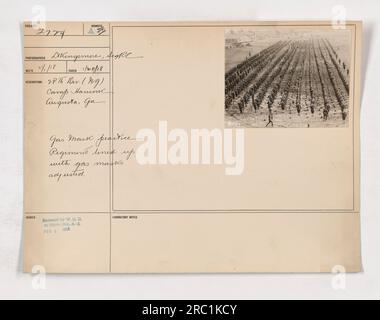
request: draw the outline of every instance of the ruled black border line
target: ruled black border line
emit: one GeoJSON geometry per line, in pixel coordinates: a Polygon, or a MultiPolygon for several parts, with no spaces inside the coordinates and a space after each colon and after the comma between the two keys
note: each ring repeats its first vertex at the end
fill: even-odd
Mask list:
{"type": "Polygon", "coordinates": [[[107,49],[110,47],[98,46],[88,46],[84,47],[78,46],[73,47],[71,46],[43,46],[39,47],[31,46],[25,46],[24,49],[53,49],[58,48],[63,49],[67,48],[68,49],[107,49]]]}
{"type": "Polygon", "coordinates": [[[48,59],[24,59],[24,62],[107,62],[110,60],[108,59],[100,59],[88,60],[76,59],[78,60],[70,59],[65,60],[59,59],[60,60],[48,59]]]}
{"type": "MultiPolygon", "coordinates": [[[[125,210],[114,211],[110,213],[113,215],[122,215],[126,214],[130,215],[137,214],[135,215],[146,214],[154,214],[158,213],[171,215],[175,213],[192,214],[232,214],[230,213],[239,214],[248,214],[253,213],[258,214],[263,213],[272,213],[276,214],[287,213],[287,214],[292,213],[296,214],[299,213],[329,213],[333,214],[346,213],[359,213],[358,211],[336,210],[322,210],[324,211],[316,210],[271,210],[265,209],[263,210],[240,210],[236,211],[230,210],[206,210],[202,211],[198,210],[180,210],[182,211],[174,210],[145,211],[131,211],[125,210]]],[[[61,214],[63,215],[67,214],[68,215],[84,214],[93,215],[109,215],[110,211],[99,212],[67,211],[61,212],[25,212],[25,215],[57,215],[61,214]]]]}
{"type": "MultiPolygon", "coordinates": [[[[111,198],[113,214],[124,213],[146,214],[159,213],[208,213],[212,212],[217,213],[258,213],[262,212],[279,213],[299,212],[304,213],[355,213],[355,194],[356,196],[355,175],[356,164],[355,157],[355,105],[356,83],[355,79],[356,75],[357,26],[356,22],[344,25],[347,26],[354,27],[354,72],[350,82],[352,82],[353,101],[352,108],[353,151],[353,209],[336,209],[332,210],[326,209],[295,209],[277,210],[267,209],[263,210],[255,209],[214,210],[125,210],[115,209],[114,204],[114,190],[113,167],[112,170],[112,183],[111,188],[112,200],[111,198]]],[[[114,28],[138,28],[142,27],[151,28],[157,28],[164,27],[169,28],[206,27],[211,28],[220,27],[226,29],[236,27],[307,27],[311,28],[318,27],[333,27],[334,25],[329,23],[321,24],[284,24],[263,24],[224,25],[162,25],[144,25],[116,26],[112,26],[110,35],[112,38],[112,52],[113,50],[113,42],[114,28]]],[[[113,82],[114,76],[112,72],[112,133],[112,137],[114,132],[113,122],[114,116],[113,108],[114,94],[113,82]]],[[[113,72],[113,58],[112,60],[112,70],[113,72]]]]}
{"type": "Polygon", "coordinates": [[[83,75],[87,74],[92,75],[97,75],[101,74],[105,75],[110,73],[108,72],[72,72],[42,72],[44,73],[38,72],[24,72],[24,75],[34,75],[32,74],[41,75],[47,75],[51,74],[56,75],[54,74],[70,75],[74,75],[78,74],[83,75]]]}
{"type": "MultiPolygon", "coordinates": [[[[113,110],[112,112],[113,104],[113,57],[110,55],[113,50],[113,40],[110,33],[111,23],[108,23],[108,27],[109,49],[108,47],[109,53],[109,111],[108,109],[109,117],[109,133],[112,138],[112,133],[113,127],[112,123],[113,119],[113,110]]],[[[111,187],[113,178],[113,166],[111,161],[109,168],[109,197],[108,201],[109,211],[109,272],[112,273],[112,204],[113,192],[111,187]]],[[[113,150],[113,139],[110,140],[109,146],[110,152],[109,159],[113,161],[112,148],[113,150]]]]}
{"type": "Polygon", "coordinates": [[[39,35],[34,34],[30,35],[25,35],[23,36],[30,37],[37,37],[52,38],[56,38],[63,39],[67,37],[95,37],[93,38],[100,37],[107,37],[110,35],[103,35],[105,34],[97,35],[85,35],[87,34],[79,35],[68,35],[64,34],[63,37],[61,34],[55,35],[39,35]]]}
{"type": "MultiPolygon", "coordinates": [[[[109,73],[108,80],[108,106],[109,128],[109,132],[111,138],[112,136],[112,107],[111,105],[113,97],[113,62],[112,64],[113,58],[111,55],[113,43],[113,39],[110,32],[111,27],[111,23],[108,23],[108,45],[109,59],[108,63],[109,63],[108,69],[109,73]]],[[[111,205],[113,195],[111,187],[112,183],[113,175],[113,166],[111,161],[108,174],[109,174],[108,180],[109,196],[108,202],[109,210],[109,225],[110,223],[109,232],[110,232],[109,239],[109,272],[112,273],[112,203],[111,205]]],[[[109,159],[113,161],[112,149],[113,147],[112,142],[112,138],[109,145],[110,154],[109,159]]],[[[84,23],[83,26],[84,29],[84,23]]]]}

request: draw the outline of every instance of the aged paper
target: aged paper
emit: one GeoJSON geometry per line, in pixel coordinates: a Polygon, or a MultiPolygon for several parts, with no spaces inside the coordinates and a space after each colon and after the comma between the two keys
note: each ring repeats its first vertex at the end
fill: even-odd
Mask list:
{"type": "Polygon", "coordinates": [[[42,24],[24,23],[25,177],[24,270],[29,273],[37,266],[50,273],[166,273],[331,272],[338,267],[350,272],[361,272],[360,227],[360,138],[359,134],[360,104],[361,22],[350,22],[339,26],[326,22],[213,22],[201,23],[53,22],[42,24]]]}

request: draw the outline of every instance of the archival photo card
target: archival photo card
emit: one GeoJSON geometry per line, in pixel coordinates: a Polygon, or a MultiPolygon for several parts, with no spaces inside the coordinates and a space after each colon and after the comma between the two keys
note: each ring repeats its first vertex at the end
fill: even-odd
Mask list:
{"type": "Polygon", "coordinates": [[[52,22],[37,28],[30,22],[24,23],[24,101],[25,105],[24,140],[25,189],[24,206],[24,271],[47,273],[148,273],[330,273],[337,266],[343,266],[346,272],[361,272],[360,211],[360,108],[362,23],[352,21],[338,28],[329,21],[225,22],[52,22]]]}

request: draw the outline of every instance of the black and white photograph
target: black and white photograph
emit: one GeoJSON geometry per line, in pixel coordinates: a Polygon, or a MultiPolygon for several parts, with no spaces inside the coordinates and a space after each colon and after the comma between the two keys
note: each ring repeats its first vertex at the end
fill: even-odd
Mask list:
{"type": "Polygon", "coordinates": [[[347,29],[335,29],[331,27],[324,29],[308,28],[279,27],[233,28],[226,30],[225,35],[225,126],[231,128],[324,128],[347,127],[349,123],[350,79],[351,51],[351,31],[347,29]]]}

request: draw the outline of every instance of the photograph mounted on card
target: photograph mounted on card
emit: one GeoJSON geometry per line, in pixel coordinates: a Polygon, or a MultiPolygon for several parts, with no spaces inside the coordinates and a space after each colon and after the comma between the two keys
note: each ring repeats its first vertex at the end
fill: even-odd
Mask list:
{"type": "Polygon", "coordinates": [[[350,272],[361,272],[360,233],[360,138],[359,129],[360,104],[361,22],[347,22],[343,29],[328,22],[48,22],[41,28],[30,22],[24,25],[25,155],[25,271],[30,272],[35,265],[42,265],[50,273],[170,273],[269,272],[330,272],[338,264],[350,272]]]}

